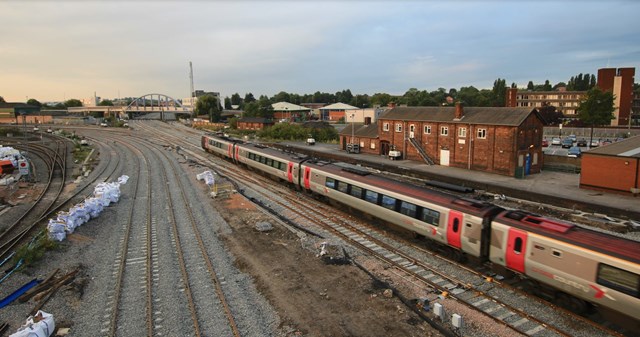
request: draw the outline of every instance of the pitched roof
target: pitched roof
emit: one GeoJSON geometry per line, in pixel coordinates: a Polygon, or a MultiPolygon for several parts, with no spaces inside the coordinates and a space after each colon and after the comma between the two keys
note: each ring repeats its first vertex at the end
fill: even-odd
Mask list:
{"type": "Polygon", "coordinates": [[[352,129],[356,129],[353,132],[355,136],[365,138],[378,138],[378,126],[377,121],[368,125],[361,123],[351,123],[346,125],[339,133],[339,135],[348,135],[346,136],[352,135],[352,129]]]}
{"type": "Polygon", "coordinates": [[[377,120],[387,119],[394,120],[416,121],[437,122],[445,122],[471,124],[503,125],[516,126],[520,125],[532,112],[537,114],[537,110],[525,107],[463,107],[463,117],[459,120],[454,120],[456,107],[398,107],[385,111],[377,120]]]}
{"type": "Polygon", "coordinates": [[[633,157],[640,158],[640,136],[635,136],[624,140],[606,145],[584,152],[584,155],[591,155],[593,154],[610,156],[633,157]]]}
{"type": "Polygon", "coordinates": [[[356,107],[343,103],[336,103],[326,106],[320,108],[320,110],[358,110],[361,108],[356,107]]]}
{"type": "Polygon", "coordinates": [[[311,109],[309,108],[294,104],[287,102],[278,102],[271,105],[274,111],[310,111],[311,109]]]}

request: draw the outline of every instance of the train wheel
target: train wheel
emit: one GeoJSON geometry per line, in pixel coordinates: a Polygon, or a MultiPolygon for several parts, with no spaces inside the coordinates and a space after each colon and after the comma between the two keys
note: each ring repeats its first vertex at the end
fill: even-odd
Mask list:
{"type": "Polygon", "coordinates": [[[586,302],[575,297],[564,293],[558,293],[556,301],[558,305],[573,312],[577,314],[584,314],[587,310],[587,306],[586,302]]]}

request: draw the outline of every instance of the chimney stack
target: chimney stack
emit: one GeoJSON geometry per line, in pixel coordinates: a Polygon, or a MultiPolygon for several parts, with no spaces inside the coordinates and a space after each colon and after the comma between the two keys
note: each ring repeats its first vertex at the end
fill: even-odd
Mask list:
{"type": "Polygon", "coordinates": [[[462,119],[463,115],[464,115],[463,108],[462,104],[460,102],[456,102],[455,105],[455,119],[458,120],[462,119]]]}

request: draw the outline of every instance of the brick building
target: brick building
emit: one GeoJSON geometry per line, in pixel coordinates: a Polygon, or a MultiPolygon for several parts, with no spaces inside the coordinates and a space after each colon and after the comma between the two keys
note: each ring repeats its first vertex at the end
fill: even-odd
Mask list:
{"type": "Polygon", "coordinates": [[[568,117],[576,116],[578,108],[582,99],[586,94],[586,91],[567,91],[562,88],[555,91],[527,91],[519,90],[516,88],[507,88],[506,107],[517,107],[540,108],[546,105],[555,106],[557,111],[568,117]]]}
{"type": "Polygon", "coordinates": [[[636,195],[640,193],[640,136],[636,136],[625,140],[597,148],[583,153],[582,158],[580,181],[580,188],[599,190],[624,194],[630,194],[632,193],[636,195]]]}
{"type": "Polygon", "coordinates": [[[615,117],[611,122],[611,126],[626,126],[630,124],[631,110],[634,98],[633,88],[634,82],[635,68],[603,68],[598,70],[597,85],[602,91],[611,91],[614,95],[614,105],[615,109],[613,113],[615,117]]]}
{"type": "Polygon", "coordinates": [[[238,120],[237,125],[237,129],[244,130],[261,130],[267,127],[275,125],[274,124],[273,120],[267,118],[255,117],[246,117],[238,120]]]}
{"type": "Polygon", "coordinates": [[[430,163],[519,177],[533,173],[539,173],[543,165],[542,141],[543,135],[543,122],[537,110],[528,108],[464,107],[458,103],[455,107],[397,107],[389,110],[378,118],[377,125],[377,139],[370,135],[365,137],[370,130],[365,131],[357,126],[353,130],[347,127],[340,134],[340,141],[343,148],[352,141],[361,145],[361,151],[386,156],[391,150],[400,151],[402,159],[422,161],[430,163]]]}
{"type": "Polygon", "coordinates": [[[341,103],[336,103],[330,105],[319,108],[320,112],[320,120],[332,122],[337,122],[341,120],[346,121],[348,113],[355,113],[356,110],[362,110],[358,108],[347,104],[341,103]]]}

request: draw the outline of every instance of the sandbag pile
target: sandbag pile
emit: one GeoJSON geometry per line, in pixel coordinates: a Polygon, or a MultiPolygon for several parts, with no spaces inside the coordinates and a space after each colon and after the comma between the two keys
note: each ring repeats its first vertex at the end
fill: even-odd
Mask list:
{"type": "Polygon", "coordinates": [[[39,310],[35,316],[31,316],[27,319],[25,324],[18,329],[19,330],[8,337],[48,337],[52,335],[55,330],[55,321],[53,315],[39,310]]]}
{"type": "Polygon", "coordinates": [[[197,180],[202,181],[203,179],[205,183],[210,186],[213,186],[215,182],[215,179],[212,172],[210,171],[206,171],[196,175],[197,180]]]}
{"type": "Polygon", "coordinates": [[[11,162],[13,166],[17,168],[18,166],[18,160],[22,158],[20,151],[11,147],[6,147],[0,146],[0,161],[2,161],[7,160],[11,162]]]}
{"type": "Polygon", "coordinates": [[[90,219],[98,217],[105,207],[109,206],[112,203],[118,202],[120,197],[120,186],[128,181],[129,177],[125,175],[118,178],[117,182],[107,183],[100,183],[94,189],[93,196],[85,199],[84,201],[73,206],[67,211],[59,211],[54,219],[50,219],[47,227],[50,240],[63,241],[67,234],[73,233],[76,228],[89,221],[90,219]]]}

